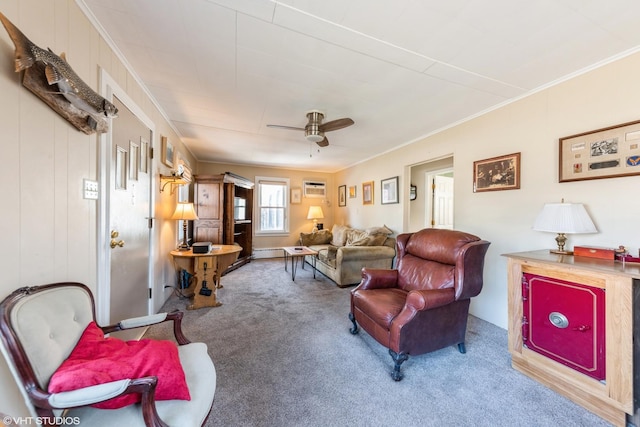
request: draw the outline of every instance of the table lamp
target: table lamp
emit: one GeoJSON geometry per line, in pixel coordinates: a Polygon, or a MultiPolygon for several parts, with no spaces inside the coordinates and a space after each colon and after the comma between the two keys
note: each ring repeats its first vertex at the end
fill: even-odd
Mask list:
{"type": "Polygon", "coordinates": [[[550,250],[551,253],[567,255],[573,254],[572,250],[567,252],[564,248],[567,239],[565,234],[573,234],[594,233],[598,232],[596,228],[583,205],[579,203],[564,203],[564,199],[561,203],[549,203],[544,205],[543,209],[537,217],[532,230],[557,233],[556,241],[558,246],[557,249],[550,250]]]}
{"type": "Polygon", "coordinates": [[[171,218],[171,219],[176,220],[183,221],[183,241],[178,247],[178,251],[185,251],[190,249],[187,242],[187,220],[195,220],[199,219],[195,211],[193,203],[187,202],[179,202],[176,207],[176,209],[171,218]]]}
{"type": "Polygon", "coordinates": [[[312,232],[317,232],[318,230],[317,225],[318,221],[316,220],[324,218],[323,212],[320,206],[310,206],[308,212],[307,219],[312,219],[314,223],[313,227],[312,232]]]}

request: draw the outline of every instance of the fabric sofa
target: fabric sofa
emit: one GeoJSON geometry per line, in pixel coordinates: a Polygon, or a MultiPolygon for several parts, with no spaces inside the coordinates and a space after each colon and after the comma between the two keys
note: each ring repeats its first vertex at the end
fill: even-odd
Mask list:
{"type": "MultiPolygon", "coordinates": [[[[300,233],[300,244],[318,252],[316,259],[316,269],[332,280],[340,287],[345,287],[359,283],[362,278],[361,273],[362,267],[391,269],[395,255],[395,238],[391,237],[392,231],[385,227],[373,227],[365,230],[361,230],[341,225],[334,225],[331,231],[323,229],[313,233],[300,233]]],[[[314,263],[311,256],[306,256],[305,261],[310,264],[314,263]]]]}

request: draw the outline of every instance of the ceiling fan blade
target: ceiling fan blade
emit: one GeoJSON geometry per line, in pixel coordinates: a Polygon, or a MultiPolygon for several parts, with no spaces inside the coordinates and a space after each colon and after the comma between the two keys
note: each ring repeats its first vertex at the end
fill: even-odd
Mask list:
{"type": "Polygon", "coordinates": [[[270,128],[277,128],[291,130],[297,130],[304,131],[305,129],[306,128],[294,127],[290,126],[280,125],[267,124],[266,126],[270,128]]]}
{"type": "Polygon", "coordinates": [[[321,147],[325,147],[329,145],[329,142],[327,138],[325,136],[324,139],[318,142],[317,141],[317,145],[321,147]]]}
{"type": "Polygon", "coordinates": [[[324,123],[319,126],[319,130],[322,132],[332,131],[344,128],[353,125],[354,121],[350,118],[342,118],[338,119],[324,123]]]}

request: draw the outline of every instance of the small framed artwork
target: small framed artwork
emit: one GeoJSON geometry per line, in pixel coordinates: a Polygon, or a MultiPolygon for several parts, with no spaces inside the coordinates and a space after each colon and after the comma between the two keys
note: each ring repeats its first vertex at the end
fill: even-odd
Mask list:
{"type": "Polygon", "coordinates": [[[473,162],[473,192],[479,192],[520,189],[520,164],[521,152],[473,162]]]}
{"type": "Polygon", "coordinates": [[[363,205],[373,205],[374,203],[374,184],[373,180],[368,182],[364,182],[362,185],[363,191],[363,205]]]}
{"type": "Polygon", "coordinates": [[[414,185],[410,185],[410,189],[409,198],[411,201],[416,200],[417,196],[417,187],[414,185]]]}
{"type": "Polygon", "coordinates": [[[636,175],[640,175],[640,121],[635,121],[570,136],[559,139],[559,182],[566,182],[636,175]]]}
{"type": "Polygon", "coordinates": [[[302,193],[302,189],[298,187],[296,188],[292,188],[291,191],[291,204],[299,204],[301,203],[302,193]]]}
{"type": "Polygon", "coordinates": [[[400,177],[396,176],[391,178],[385,179],[381,181],[381,204],[392,204],[399,203],[398,190],[398,179],[400,177]]]}
{"type": "Polygon", "coordinates": [[[162,147],[162,161],[165,165],[169,167],[173,167],[174,161],[174,148],[172,144],[167,137],[163,136],[161,137],[162,147]]]}
{"type": "Polygon", "coordinates": [[[357,192],[357,186],[354,185],[349,187],[349,198],[356,198],[357,192]]]}
{"type": "Polygon", "coordinates": [[[346,206],[346,185],[342,185],[338,187],[338,207],[342,207],[346,206]]]}

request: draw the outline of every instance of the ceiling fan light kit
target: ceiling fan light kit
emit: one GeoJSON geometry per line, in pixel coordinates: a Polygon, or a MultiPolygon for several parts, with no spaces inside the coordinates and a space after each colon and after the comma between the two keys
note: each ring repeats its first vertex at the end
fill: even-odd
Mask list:
{"type": "Polygon", "coordinates": [[[354,121],[350,118],[343,118],[334,120],[323,124],[324,114],[317,110],[312,110],[307,113],[308,122],[304,128],[300,128],[289,126],[268,124],[267,127],[287,129],[288,130],[304,130],[305,134],[305,137],[308,141],[317,143],[321,147],[325,147],[330,144],[325,136],[325,132],[341,129],[353,125],[354,121]]]}

